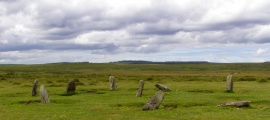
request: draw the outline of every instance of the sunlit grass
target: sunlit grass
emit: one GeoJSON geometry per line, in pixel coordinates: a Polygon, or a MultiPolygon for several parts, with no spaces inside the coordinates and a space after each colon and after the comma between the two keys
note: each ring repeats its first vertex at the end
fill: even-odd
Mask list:
{"type": "Polygon", "coordinates": [[[232,120],[241,119],[268,119],[270,110],[270,98],[269,94],[270,88],[269,64],[262,63],[260,64],[198,64],[194,65],[190,64],[164,65],[141,65],[119,64],[58,64],[36,65],[0,66],[0,118],[9,119],[61,119],[65,120],[70,119],[143,119],[149,120],[166,119],[184,119],[188,120],[193,119],[203,120],[216,119],[232,120]],[[148,102],[149,98],[157,92],[156,83],[164,84],[171,88],[172,92],[165,92],[165,97],[158,110],[146,111],[142,111],[143,106],[148,102]],[[51,104],[40,104],[39,94],[33,97],[31,95],[32,86],[35,79],[38,79],[38,85],[43,84],[49,93],[51,104]],[[234,101],[239,101],[241,100],[247,100],[251,101],[251,106],[243,108],[227,107],[220,107],[219,104],[234,101]],[[231,93],[225,92],[225,85],[226,76],[234,71],[233,79],[235,80],[234,87],[234,92],[231,93]],[[65,93],[67,84],[71,80],[76,80],[76,92],[71,94],[65,93]],[[115,75],[118,89],[114,91],[109,90],[109,75],[115,75]],[[144,80],[145,84],[142,98],[136,96],[139,80],[144,80]]]}

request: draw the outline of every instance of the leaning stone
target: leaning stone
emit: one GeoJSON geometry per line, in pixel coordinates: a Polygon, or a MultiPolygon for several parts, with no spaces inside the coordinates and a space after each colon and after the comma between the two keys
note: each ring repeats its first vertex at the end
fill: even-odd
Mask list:
{"type": "Polygon", "coordinates": [[[153,96],[151,98],[148,103],[144,106],[142,110],[153,110],[158,109],[159,105],[160,105],[164,98],[164,94],[165,95],[163,91],[159,90],[161,91],[159,91],[153,96]]]}
{"type": "Polygon", "coordinates": [[[226,91],[229,92],[233,92],[233,82],[232,75],[231,74],[227,76],[226,85],[226,91]]]}
{"type": "Polygon", "coordinates": [[[158,83],[154,85],[160,90],[165,91],[170,91],[172,90],[168,87],[164,85],[158,83]]]}
{"type": "Polygon", "coordinates": [[[139,84],[139,88],[137,94],[136,95],[137,97],[141,97],[142,95],[143,90],[144,86],[144,81],[142,80],[140,80],[139,84]]]}
{"type": "Polygon", "coordinates": [[[74,80],[70,80],[67,86],[66,90],[67,94],[69,92],[75,92],[76,88],[76,85],[74,80]]]}
{"type": "Polygon", "coordinates": [[[32,96],[36,96],[37,94],[38,81],[37,78],[34,82],[32,90],[32,96]]]}
{"type": "Polygon", "coordinates": [[[48,93],[45,88],[44,85],[41,85],[40,87],[40,91],[41,103],[50,103],[49,97],[48,93]]]}
{"type": "Polygon", "coordinates": [[[115,78],[114,76],[110,76],[109,78],[110,86],[110,90],[116,90],[117,88],[115,78]]]}
{"type": "Polygon", "coordinates": [[[234,102],[230,102],[223,104],[219,105],[222,106],[229,106],[242,107],[246,107],[250,106],[250,101],[238,101],[234,102]]]}

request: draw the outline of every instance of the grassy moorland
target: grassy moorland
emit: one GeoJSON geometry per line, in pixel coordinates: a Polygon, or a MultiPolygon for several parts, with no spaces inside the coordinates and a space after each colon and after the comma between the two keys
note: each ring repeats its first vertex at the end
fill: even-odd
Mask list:
{"type": "Polygon", "coordinates": [[[249,120],[260,119],[262,120],[270,118],[270,63],[242,63],[220,64],[209,63],[199,64],[99,64],[77,63],[71,64],[54,64],[32,65],[0,65],[0,119],[58,119],[62,120],[73,119],[141,119],[151,120],[162,119],[211,120],[215,119],[222,120],[234,120],[238,119],[249,120]],[[158,110],[144,111],[141,110],[150,97],[158,91],[154,86],[155,83],[159,83],[164,84],[171,88],[172,92],[166,92],[165,97],[158,110]],[[32,86],[35,79],[38,79],[39,85],[43,84],[49,93],[51,104],[41,104],[39,96],[31,97],[32,86]],[[239,101],[241,100],[247,100],[251,101],[251,106],[242,108],[228,107],[220,107],[219,104],[234,101],[239,101]],[[225,84],[226,76],[231,73],[234,73],[233,78],[234,82],[234,93],[225,92],[225,84]],[[76,81],[77,87],[76,94],[72,95],[64,94],[68,81],[72,79],[76,81]],[[110,74],[116,77],[118,89],[110,92],[108,79],[110,74]],[[145,85],[142,97],[135,97],[138,87],[139,80],[145,80],[145,85]]]}

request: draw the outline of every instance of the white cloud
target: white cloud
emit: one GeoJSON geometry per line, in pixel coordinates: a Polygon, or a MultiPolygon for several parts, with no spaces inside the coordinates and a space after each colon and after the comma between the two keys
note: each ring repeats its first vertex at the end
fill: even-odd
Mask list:
{"type": "Polygon", "coordinates": [[[8,43],[9,41],[5,39],[4,40],[0,40],[0,41],[3,45],[8,43]]]}
{"type": "Polygon", "coordinates": [[[260,48],[256,51],[256,55],[259,56],[264,54],[268,52],[268,49],[266,48],[260,48]]]}
{"type": "Polygon", "coordinates": [[[92,32],[82,34],[78,36],[74,39],[74,43],[79,44],[97,44],[110,43],[114,43],[119,44],[125,40],[131,39],[129,38],[129,34],[125,31],[90,31],[92,32]]]}

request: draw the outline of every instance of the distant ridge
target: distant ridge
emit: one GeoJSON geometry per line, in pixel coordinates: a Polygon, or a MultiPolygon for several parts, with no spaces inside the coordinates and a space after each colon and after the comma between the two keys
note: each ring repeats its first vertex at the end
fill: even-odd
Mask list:
{"type": "Polygon", "coordinates": [[[110,62],[111,63],[116,63],[131,64],[190,64],[190,63],[194,64],[198,64],[209,63],[208,61],[171,61],[157,62],[151,61],[137,60],[122,60],[124,61],[110,62]]]}
{"type": "Polygon", "coordinates": [[[55,63],[46,63],[49,64],[78,64],[85,63],[83,64],[88,63],[90,62],[57,62],[55,63]]]}

